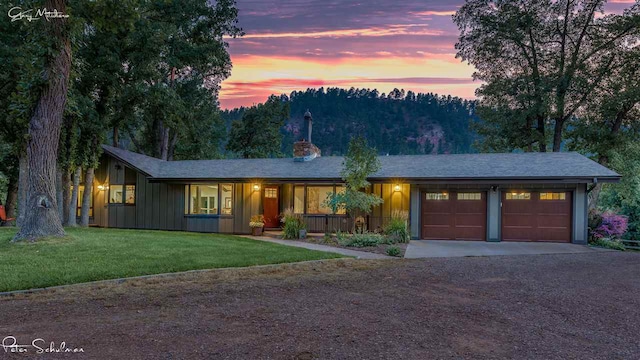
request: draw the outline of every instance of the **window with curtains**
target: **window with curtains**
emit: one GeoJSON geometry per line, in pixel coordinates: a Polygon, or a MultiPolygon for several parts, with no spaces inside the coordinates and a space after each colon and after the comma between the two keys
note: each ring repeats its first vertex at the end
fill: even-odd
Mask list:
{"type": "Polygon", "coordinates": [[[185,185],[185,214],[200,215],[231,215],[233,212],[233,184],[200,184],[196,185],[185,185]]]}

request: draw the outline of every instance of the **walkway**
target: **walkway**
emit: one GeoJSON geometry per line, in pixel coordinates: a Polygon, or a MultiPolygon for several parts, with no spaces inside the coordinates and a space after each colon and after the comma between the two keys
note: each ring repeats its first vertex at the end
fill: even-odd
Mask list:
{"type": "Polygon", "coordinates": [[[613,251],[610,250],[568,243],[520,242],[495,242],[471,241],[430,240],[411,240],[405,254],[405,258],[459,257],[474,256],[517,255],[552,254],[575,253],[591,253],[599,251],[613,251]]]}
{"type": "Polygon", "coordinates": [[[291,246],[326,252],[337,253],[342,255],[354,257],[358,259],[397,259],[397,258],[375,253],[353,250],[318,244],[309,243],[300,241],[275,239],[267,236],[247,236],[249,235],[243,237],[245,237],[256,240],[269,242],[289,246],[291,246]]]}

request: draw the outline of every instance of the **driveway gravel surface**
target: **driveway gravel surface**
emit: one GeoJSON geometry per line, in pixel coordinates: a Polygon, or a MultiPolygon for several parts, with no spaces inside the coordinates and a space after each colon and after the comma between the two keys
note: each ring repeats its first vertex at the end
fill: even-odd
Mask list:
{"type": "MultiPolygon", "coordinates": [[[[595,252],[582,254],[570,254],[428,259],[391,261],[342,259],[250,269],[220,270],[169,278],[128,281],[121,284],[87,285],[51,291],[0,298],[0,339],[11,334],[22,344],[40,338],[84,350],[84,354],[67,354],[63,358],[192,359],[206,358],[249,359],[622,359],[640,359],[640,253],[595,252]]],[[[37,358],[61,358],[60,354],[46,354],[37,358]]],[[[0,346],[0,359],[7,355],[0,346]]]]}

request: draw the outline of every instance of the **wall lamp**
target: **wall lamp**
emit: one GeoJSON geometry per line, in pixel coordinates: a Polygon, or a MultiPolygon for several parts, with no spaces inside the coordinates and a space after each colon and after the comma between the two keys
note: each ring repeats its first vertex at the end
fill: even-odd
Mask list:
{"type": "Polygon", "coordinates": [[[395,184],[393,188],[394,192],[399,192],[401,191],[401,187],[400,184],[395,184]]]}
{"type": "Polygon", "coordinates": [[[259,191],[260,189],[260,184],[256,183],[253,186],[253,190],[255,191],[259,191]]]}
{"type": "Polygon", "coordinates": [[[99,191],[103,191],[107,188],[103,185],[98,185],[97,188],[99,191]]]}

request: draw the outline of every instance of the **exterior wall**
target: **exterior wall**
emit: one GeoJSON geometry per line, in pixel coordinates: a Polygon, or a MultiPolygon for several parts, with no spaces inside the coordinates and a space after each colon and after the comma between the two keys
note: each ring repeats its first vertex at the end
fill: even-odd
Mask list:
{"type": "Polygon", "coordinates": [[[588,209],[587,188],[586,184],[581,184],[576,187],[573,198],[574,203],[573,208],[574,208],[573,217],[573,243],[582,244],[587,244],[588,234],[588,222],[587,218],[588,214],[588,209]]]}

